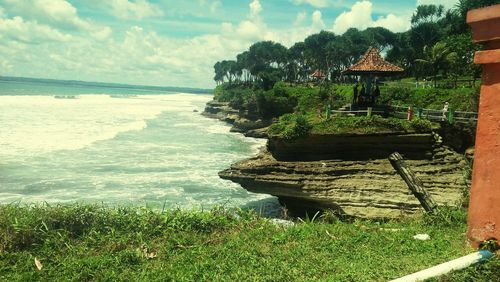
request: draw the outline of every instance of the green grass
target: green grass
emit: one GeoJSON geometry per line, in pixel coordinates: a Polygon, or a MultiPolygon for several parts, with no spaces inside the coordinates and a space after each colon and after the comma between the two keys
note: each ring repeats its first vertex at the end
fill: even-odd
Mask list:
{"type": "Polygon", "coordinates": [[[430,132],[432,129],[432,124],[429,120],[417,119],[409,121],[393,118],[383,118],[379,116],[366,117],[366,116],[355,117],[335,116],[328,119],[321,117],[316,113],[309,113],[305,115],[295,114],[287,114],[282,116],[277,123],[273,124],[269,130],[270,136],[288,139],[293,139],[307,136],[310,134],[322,135],[327,134],[359,134],[390,133],[397,132],[404,133],[413,133],[430,132]]]}
{"type": "Polygon", "coordinates": [[[383,104],[401,105],[435,109],[442,109],[445,102],[449,102],[450,106],[453,110],[464,111],[477,111],[478,107],[479,88],[440,89],[428,88],[424,89],[420,88],[394,87],[385,87],[381,87],[381,96],[378,101],[383,104]]]}
{"type": "Polygon", "coordinates": [[[463,210],[444,209],[439,215],[385,222],[364,221],[344,222],[336,220],[327,213],[324,217],[299,222],[293,227],[276,226],[251,211],[230,211],[220,208],[205,212],[171,210],[161,213],[139,208],[116,208],[86,205],[21,207],[13,205],[0,206],[0,281],[61,281],[65,280],[122,281],[315,281],[384,281],[402,276],[472,252],[465,244],[466,216],[463,210]],[[411,238],[418,233],[428,233],[432,239],[428,241],[419,241],[411,238]],[[37,270],[34,261],[36,257],[43,265],[43,269],[37,270]]]}
{"type": "Polygon", "coordinates": [[[432,123],[426,120],[420,119],[415,119],[411,121],[393,118],[383,118],[379,116],[365,117],[367,116],[353,117],[340,117],[336,116],[329,119],[325,119],[317,118],[313,125],[311,132],[313,134],[346,134],[359,133],[363,134],[380,133],[402,132],[406,133],[421,132],[430,132],[432,129],[432,123]]]}
{"type": "Polygon", "coordinates": [[[500,276],[500,257],[496,256],[485,263],[478,264],[470,267],[463,270],[454,272],[447,275],[430,280],[430,281],[445,282],[457,282],[464,281],[462,282],[471,281],[498,281],[500,276]]]}

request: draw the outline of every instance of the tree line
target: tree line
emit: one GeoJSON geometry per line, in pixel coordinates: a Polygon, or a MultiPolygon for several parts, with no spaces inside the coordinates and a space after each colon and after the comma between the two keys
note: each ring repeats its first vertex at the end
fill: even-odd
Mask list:
{"type": "Polygon", "coordinates": [[[419,5],[411,18],[411,27],[407,32],[394,33],[382,27],[372,27],[361,31],[352,27],[340,36],[328,31],[322,31],[310,36],[288,48],[279,43],[268,41],[257,42],[247,50],[237,55],[235,60],[225,60],[217,62],[214,66],[215,75],[214,79],[218,85],[225,82],[234,83],[256,83],[265,89],[270,89],[276,81],[301,82],[307,81],[311,73],[317,70],[326,75],[326,79],[336,82],[343,79],[342,72],[358,60],[370,46],[376,47],[384,53],[387,60],[406,69],[403,76],[421,78],[432,77],[435,82],[440,75],[456,79],[462,76],[474,78],[479,76],[479,68],[473,64],[473,53],[480,47],[472,43],[470,30],[466,22],[466,13],[471,9],[498,4],[500,0],[459,0],[455,7],[447,10],[441,5],[419,5]]]}

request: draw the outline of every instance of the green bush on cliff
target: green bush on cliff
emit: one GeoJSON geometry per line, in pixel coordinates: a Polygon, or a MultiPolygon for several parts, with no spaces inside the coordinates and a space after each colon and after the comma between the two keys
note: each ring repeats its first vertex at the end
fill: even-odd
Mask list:
{"type": "Polygon", "coordinates": [[[215,100],[223,102],[229,102],[230,106],[236,109],[247,111],[251,114],[263,118],[269,118],[278,117],[286,113],[293,112],[297,104],[297,98],[289,93],[287,89],[281,81],[280,83],[276,83],[273,89],[266,91],[252,85],[227,84],[223,84],[216,87],[215,94],[215,100]]]}
{"type": "Polygon", "coordinates": [[[334,116],[328,119],[313,113],[307,115],[293,114],[288,114],[281,117],[279,121],[270,127],[269,135],[286,139],[292,139],[306,136],[310,134],[360,134],[383,133],[390,133],[394,132],[409,133],[415,132],[419,133],[424,132],[430,132],[432,129],[432,122],[422,119],[416,119],[409,121],[393,118],[383,118],[379,116],[365,117],[367,116],[353,117],[334,116]]]}
{"type": "Polygon", "coordinates": [[[333,117],[329,119],[318,119],[313,125],[312,134],[344,134],[359,133],[363,134],[378,133],[405,132],[403,133],[414,132],[430,132],[432,129],[432,123],[426,120],[416,119],[409,121],[393,118],[383,118],[379,116],[365,117],[367,116],[362,116],[358,117],[333,117]]]}
{"type": "Polygon", "coordinates": [[[296,114],[286,114],[281,116],[278,122],[272,125],[269,130],[269,134],[273,136],[277,136],[286,139],[294,139],[307,136],[311,130],[312,126],[309,122],[307,117],[302,115],[296,114]]]}
{"type": "Polygon", "coordinates": [[[258,87],[251,84],[231,84],[227,83],[217,86],[215,90],[215,100],[223,102],[229,102],[232,107],[236,109],[245,110],[264,118],[269,118],[278,117],[284,114],[293,112],[304,113],[316,110],[318,106],[323,107],[326,103],[330,103],[333,108],[337,108],[347,103],[352,95],[352,90],[350,86],[334,85],[317,86],[299,85],[290,85],[283,82],[277,82],[272,89],[265,91],[258,87]]]}

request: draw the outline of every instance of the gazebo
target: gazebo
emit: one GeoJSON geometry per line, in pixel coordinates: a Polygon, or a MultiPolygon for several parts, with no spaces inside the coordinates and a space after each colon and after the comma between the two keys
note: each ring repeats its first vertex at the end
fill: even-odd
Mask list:
{"type": "Polygon", "coordinates": [[[373,47],[369,47],[369,48],[359,61],[347,69],[343,71],[343,75],[356,75],[361,77],[361,80],[366,82],[366,93],[370,98],[373,90],[372,86],[374,78],[378,77],[394,75],[400,73],[405,70],[384,60],[380,54],[378,49],[373,47]]]}
{"type": "Polygon", "coordinates": [[[315,71],[310,75],[311,77],[319,80],[323,80],[326,76],[322,71],[318,70],[315,71]]]}

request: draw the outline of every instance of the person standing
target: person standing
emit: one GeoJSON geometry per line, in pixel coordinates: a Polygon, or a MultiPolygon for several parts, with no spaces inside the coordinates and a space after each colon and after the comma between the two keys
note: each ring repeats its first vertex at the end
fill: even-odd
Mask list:
{"type": "Polygon", "coordinates": [[[363,83],[359,94],[359,96],[360,104],[364,104],[366,97],[366,90],[364,85],[363,83]]]}
{"type": "Polygon", "coordinates": [[[377,84],[373,94],[373,101],[372,101],[374,105],[376,103],[380,95],[380,90],[378,85],[377,84]]]}
{"type": "Polygon", "coordinates": [[[353,105],[357,104],[358,98],[358,93],[359,95],[358,88],[359,84],[357,83],[356,83],[353,89],[353,99],[352,103],[353,105]]]}
{"type": "Polygon", "coordinates": [[[447,102],[446,101],[443,107],[442,120],[443,121],[445,121],[447,118],[447,116],[449,108],[449,103],[447,102]]]}

